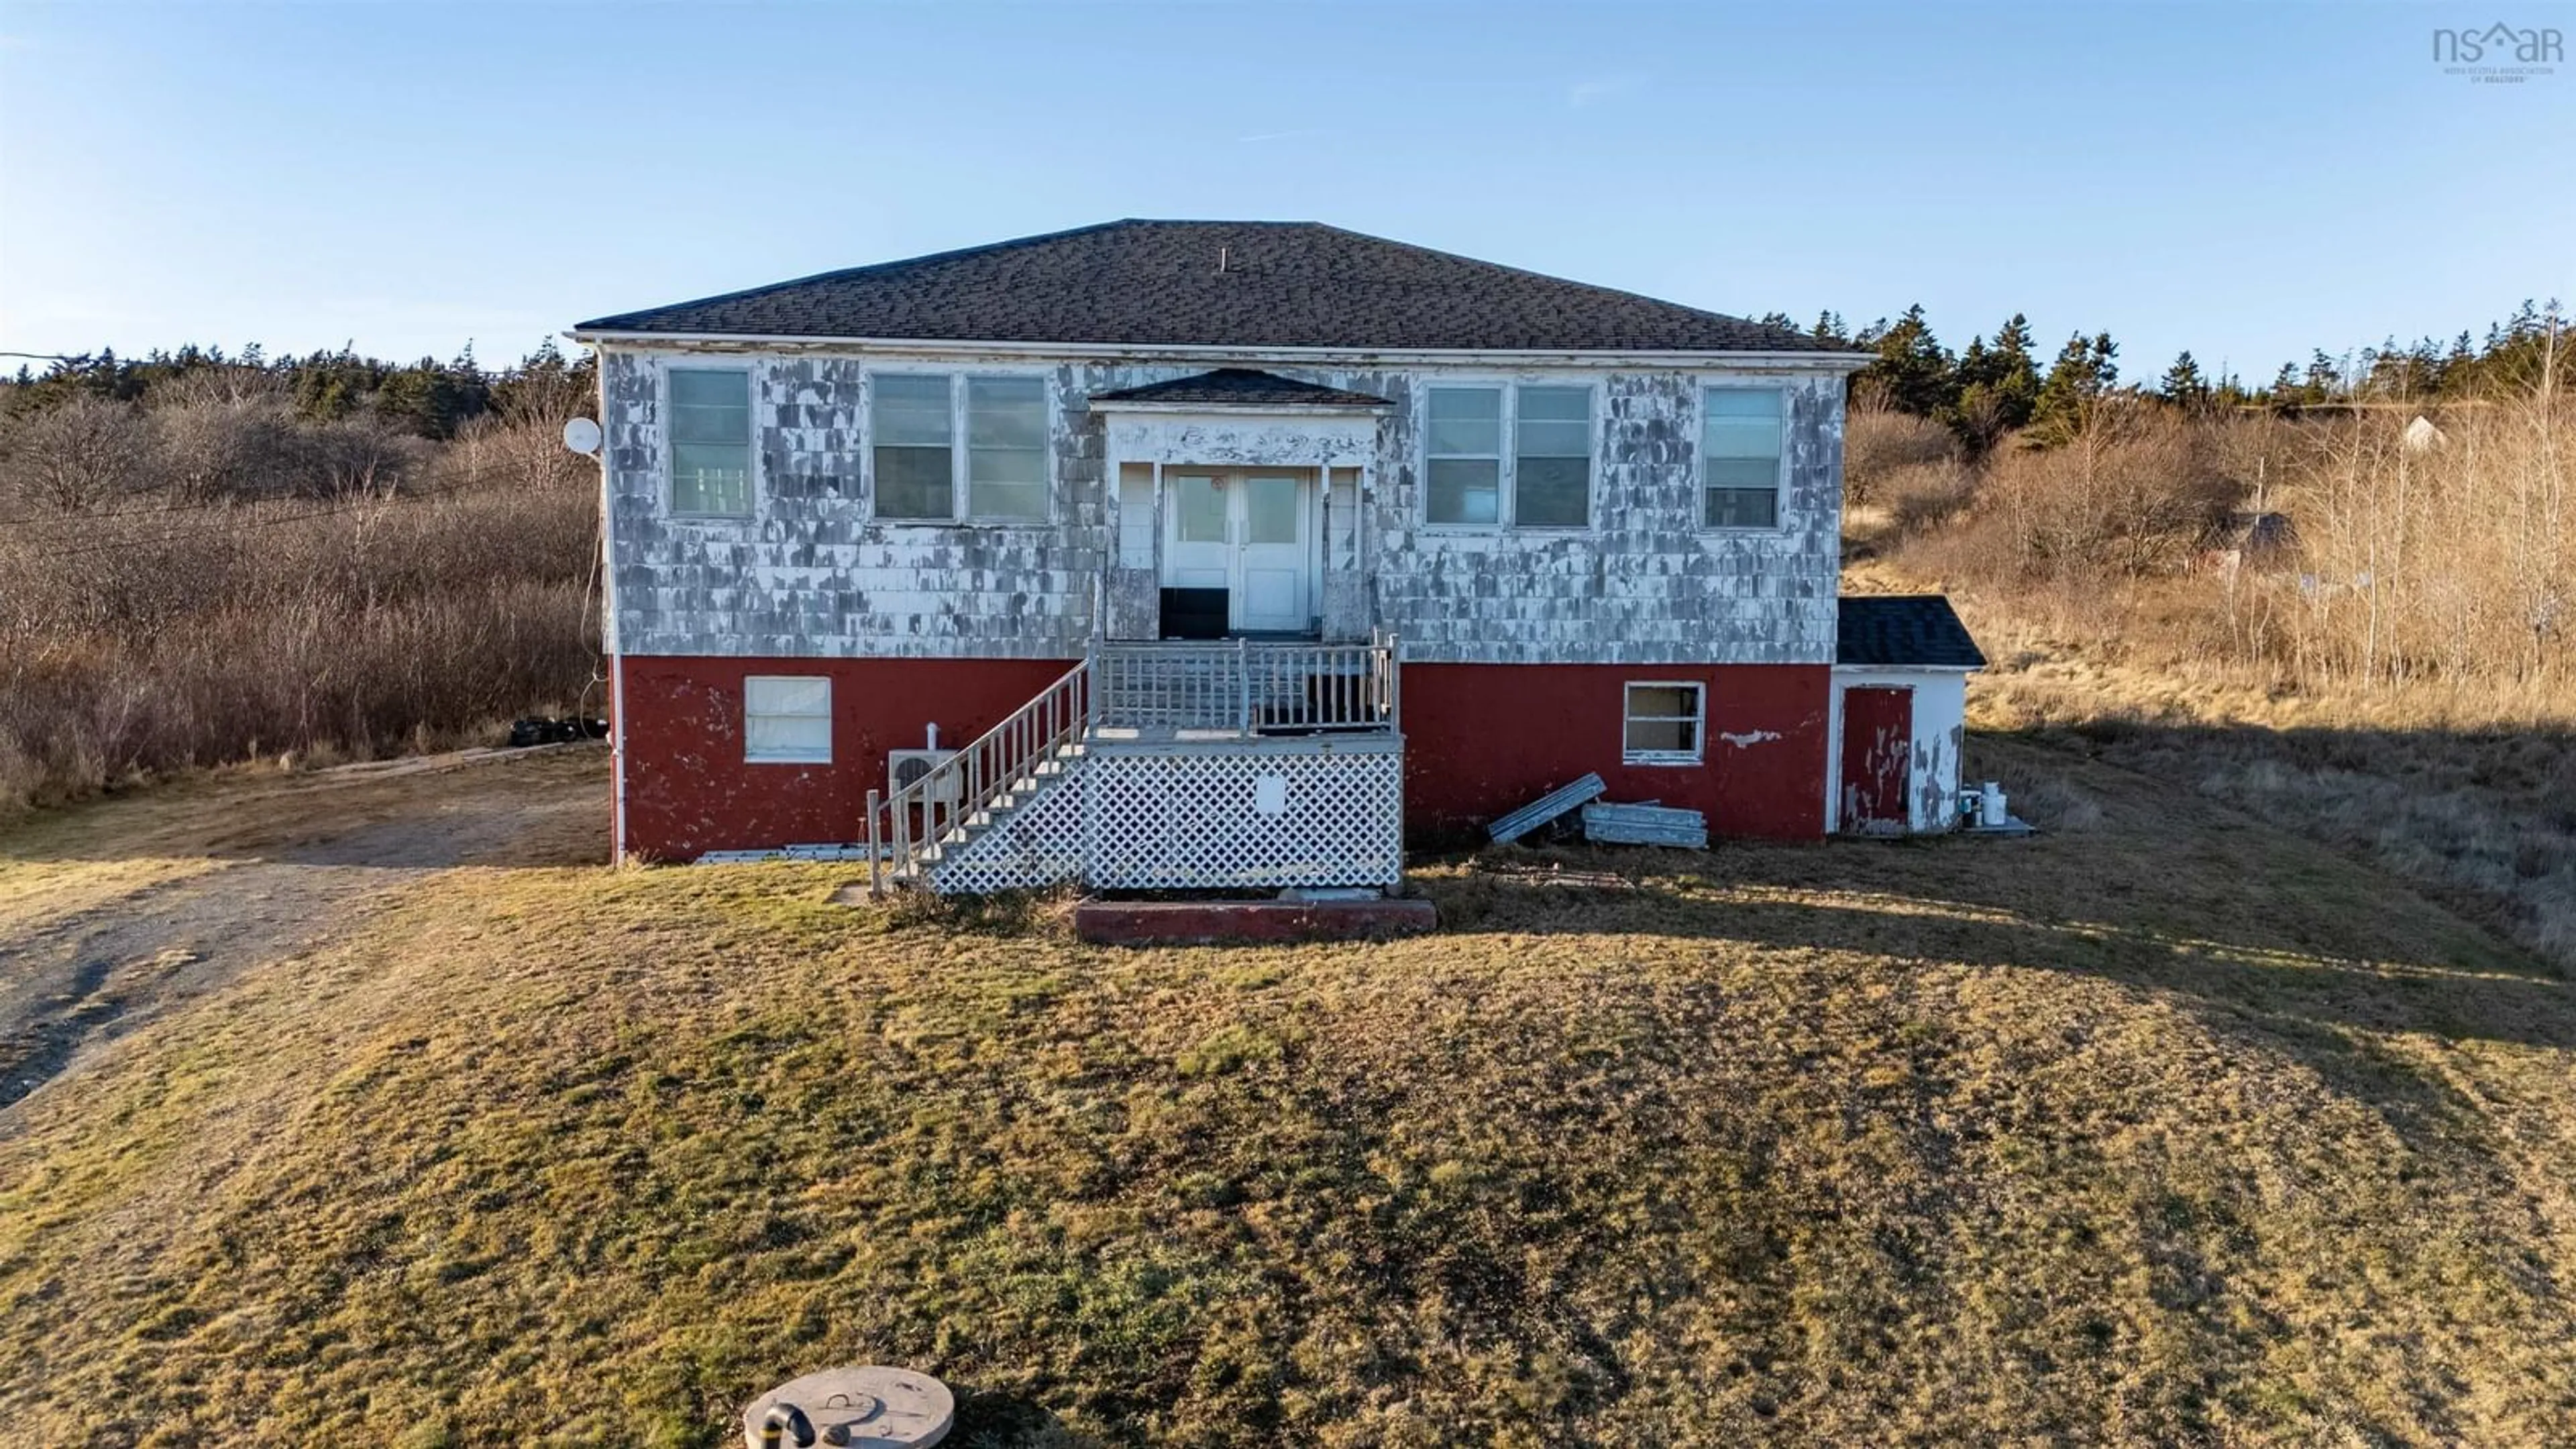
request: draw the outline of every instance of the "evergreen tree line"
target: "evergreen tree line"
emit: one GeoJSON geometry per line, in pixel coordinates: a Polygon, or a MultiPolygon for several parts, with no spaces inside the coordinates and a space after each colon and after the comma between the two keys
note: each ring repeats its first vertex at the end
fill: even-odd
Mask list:
{"type": "MultiPolygon", "coordinates": [[[[2560,304],[2524,301],[2510,318],[2490,325],[2481,341],[2465,329],[2447,344],[2428,337],[2408,345],[2393,338],[2340,359],[2318,348],[2304,366],[2285,362],[2267,385],[2251,384],[2232,372],[2213,377],[2189,349],[2180,353],[2153,384],[2121,384],[2118,345],[2108,332],[2074,332],[2043,366],[2027,316],[2016,312],[1990,337],[1978,333],[1956,354],[1940,342],[1920,305],[1852,331],[1839,313],[1824,311],[1805,332],[1816,339],[1879,355],[1853,382],[1855,402],[1935,420],[1977,452],[2010,433],[2029,428],[2031,440],[2044,446],[2078,434],[2102,399],[2117,394],[2187,411],[2260,410],[2288,413],[2321,406],[2386,401],[2438,402],[2539,387],[2565,325],[2560,304]]],[[[1776,312],[1761,319],[1771,325],[1796,328],[1793,319],[1776,312]]]]}
{"type": "Polygon", "coordinates": [[[179,396],[196,401],[219,378],[233,391],[272,391],[288,400],[297,419],[316,424],[363,418],[382,422],[405,434],[436,441],[448,440],[473,419],[496,412],[508,418],[558,411],[564,398],[592,394],[595,362],[588,356],[569,360],[550,338],[516,363],[496,370],[483,366],[470,345],[451,361],[427,357],[406,365],[358,354],[350,347],[271,359],[257,343],[229,356],[221,346],[155,350],[140,358],[120,358],[112,349],[56,360],[41,372],[24,363],[0,394],[0,422],[14,421],[84,399],[153,407],[179,396]]]}
{"type": "Polygon", "coordinates": [[[376,498],[512,478],[527,486],[549,486],[581,472],[556,439],[564,419],[591,406],[596,372],[591,358],[569,359],[549,341],[511,367],[486,370],[472,355],[400,365],[342,350],[271,360],[255,345],[236,355],[194,345],[130,360],[108,352],[57,360],[40,375],[27,367],[0,388],[0,518],[288,498],[376,498]]]}

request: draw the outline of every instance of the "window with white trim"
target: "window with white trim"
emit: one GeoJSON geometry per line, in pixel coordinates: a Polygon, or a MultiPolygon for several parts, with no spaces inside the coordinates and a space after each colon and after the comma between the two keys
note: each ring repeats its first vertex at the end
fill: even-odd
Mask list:
{"type": "Polygon", "coordinates": [[[1591,407],[1589,387],[1521,386],[1514,389],[1516,447],[1511,482],[1511,522],[1519,527],[1581,528],[1588,526],[1591,479],[1591,407]]]}
{"type": "Polygon", "coordinates": [[[891,519],[952,520],[956,515],[954,478],[952,380],[946,376],[881,374],[871,378],[871,436],[876,517],[891,519]]]}
{"type": "Polygon", "coordinates": [[[723,517],[748,517],[751,511],[751,443],[750,371],[739,368],[674,367],[668,370],[670,507],[674,514],[723,517]]]}
{"type": "Polygon", "coordinates": [[[1705,685],[1692,682],[1632,682],[1625,685],[1622,762],[1631,765],[1695,765],[1702,761],[1705,712],[1705,685]]]}
{"type": "Polygon", "coordinates": [[[1502,409],[1503,389],[1496,387],[1440,387],[1429,390],[1426,453],[1426,519],[1433,524],[1492,526],[1500,524],[1502,409]]]}
{"type": "Polygon", "coordinates": [[[745,760],[754,763],[831,763],[831,679],[821,676],[746,676],[744,683],[744,722],[745,760]]]}
{"type": "Polygon", "coordinates": [[[1430,524],[1455,527],[1588,528],[1592,462],[1591,390],[1587,385],[1435,386],[1428,393],[1425,446],[1425,519],[1430,524]]]}
{"type": "Polygon", "coordinates": [[[1711,529],[1767,529],[1778,527],[1783,477],[1784,390],[1777,388],[1711,387],[1702,391],[1703,527],[1711,529]]]}
{"type": "Polygon", "coordinates": [[[974,518],[1045,520],[1048,516],[1046,382],[1036,377],[970,377],[965,380],[965,407],[967,439],[967,515],[974,518]]]}
{"type": "Polygon", "coordinates": [[[871,375],[870,435],[876,518],[897,521],[946,522],[956,521],[1043,522],[1050,516],[1048,382],[1040,377],[886,373],[871,375]]]}

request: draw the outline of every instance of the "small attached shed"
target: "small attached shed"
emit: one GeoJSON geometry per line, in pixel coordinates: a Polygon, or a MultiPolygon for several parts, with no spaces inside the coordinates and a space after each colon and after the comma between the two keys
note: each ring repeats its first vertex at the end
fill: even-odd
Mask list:
{"type": "Polygon", "coordinates": [[[1937,595],[1843,597],[1839,602],[1838,645],[1833,675],[1826,812],[1827,830],[1872,835],[1945,832],[1958,826],[1966,679],[1986,664],[1985,658],[1945,597],[1937,595]]]}

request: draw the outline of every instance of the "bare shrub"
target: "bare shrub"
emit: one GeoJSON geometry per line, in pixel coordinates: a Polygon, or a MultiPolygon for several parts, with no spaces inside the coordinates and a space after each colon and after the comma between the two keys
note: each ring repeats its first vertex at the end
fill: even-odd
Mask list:
{"type": "Polygon", "coordinates": [[[77,536],[40,528],[0,536],[0,808],[70,798],[130,776],[282,753],[363,757],[456,740],[498,719],[581,706],[595,667],[589,618],[597,510],[589,488],[363,500],[317,513],[304,499],[84,518],[77,536]]]}
{"type": "Polygon", "coordinates": [[[1859,410],[1848,415],[1844,438],[1846,490],[1853,501],[1884,501],[1883,486],[1900,471],[1937,466],[1955,461],[1956,448],[1948,431],[1927,418],[1890,410],[1859,410]]]}
{"type": "Polygon", "coordinates": [[[137,409],[125,403],[83,395],[19,420],[6,438],[5,465],[10,491],[21,500],[60,512],[75,513],[95,509],[152,484],[151,433],[137,409]]]}
{"type": "Polygon", "coordinates": [[[561,423],[590,401],[592,372],[545,347],[489,386],[493,414],[478,416],[486,375],[459,368],[390,369],[347,354],[282,367],[194,352],[129,365],[81,362],[24,387],[0,384],[0,495],[17,504],[0,534],[0,811],[79,795],[129,777],[268,755],[342,759],[453,742],[518,713],[602,706],[594,690],[599,510],[596,465],[561,448],[561,423]],[[432,441],[456,418],[468,419],[462,440],[432,441]],[[108,400],[141,391],[141,405],[108,400]]]}
{"type": "Polygon", "coordinates": [[[2100,401],[2087,428],[2060,448],[1998,447],[1964,486],[1940,472],[1900,470],[1879,485],[1909,572],[2009,590],[2023,616],[2086,617],[2081,642],[2125,654],[2244,669],[2286,688],[2510,687],[2563,696],[2576,682],[2576,424],[2562,393],[2535,391],[2426,408],[2437,435],[2408,444],[2413,409],[2359,409],[2315,419],[2186,416],[2117,397],[2100,401]],[[2256,518],[2287,521],[2258,537],[2256,518]]]}
{"type": "Polygon", "coordinates": [[[588,487],[597,478],[597,464],[565,448],[561,434],[564,417],[537,414],[517,419],[488,413],[467,422],[439,460],[443,485],[456,488],[503,487],[521,490],[549,490],[588,487]]]}
{"type": "Polygon", "coordinates": [[[2538,394],[2440,411],[2441,441],[2430,447],[2408,446],[2400,414],[2367,415],[2323,428],[2283,494],[2299,521],[2306,567],[2273,648],[2301,675],[2384,684],[2431,678],[2563,678],[2576,672],[2576,457],[2576,423],[2556,397],[2538,394]]]}
{"type": "Polygon", "coordinates": [[[2226,522],[2242,490],[2222,469],[2206,429],[2188,420],[2154,411],[2144,404],[2114,406],[2107,399],[2087,427],[2062,448],[2007,448],[1991,459],[1977,504],[1960,526],[1981,537],[1960,554],[1992,577],[2017,579],[2132,578],[2180,571],[2226,522]]]}
{"type": "Polygon", "coordinates": [[[394,495],[413,479],[434,451],[428,442],[372,415],[354,415],[325,423],[298,433],[299,470],[307,494],[343,500],[394,495]]]}
{"type": "Polygon", "coordinates": [[[1881,478],[1876,495],[1900,537],[1918,535],[1946,523],[1969,506],[1975,496],[1977,481],[1974,471],[1954,457],[1935,461],[1911,463],[1891,470],[1881,478]]]}
{"type": "Polygon", "coordinates": [[[297,472],[301,461],[295,427],[287,401],[271,395],[226,400],[214,397],[156,408],[151,416],[158,469],[166,487],[185,503],[256,499],[303,492],[297,472]]]}

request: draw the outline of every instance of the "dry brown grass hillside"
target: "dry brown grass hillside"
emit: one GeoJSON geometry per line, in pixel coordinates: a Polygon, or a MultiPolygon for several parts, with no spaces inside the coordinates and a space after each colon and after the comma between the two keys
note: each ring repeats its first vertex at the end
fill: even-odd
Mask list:
{"type": "Polygon", "coordinates": [[[1955,455],[1940,428],[1888,413],[1855,420],[1848,589],[1947,589],[1995,662],[1970,691],[1971,724],[2139,770],[2177,791],[2228,801],[2390,869],[2576,973],[2576,435],[2562,391],[2425,410],[2443,432],[2433,447],[2406,446],[2407,409],[2302,418],[2182,418],[2169,410],[2107,411],[2091,439],[2048,450],[2008,443],[1974,464],[1955,455]],[[2286,531],[2253,538],[2247,519],[2259,512],[2287,520],[2286,531]]]}
{"type": "MultiPolygon", "coordinates": [[[[322,778],[214,780],[51,814],[0,834],[0,950],[33,951],[104,921],[187,923],[245,896],[295,907],[315,936],[229,961],[227,979],[135,1015],[0,1115],[0,1420],[27,1443],[725,1444],[747,1396],[810,1366],[854,1359],[915,1363],[962,1388],[961,1445],[2542,1444],[2576,1440],[2575,987],[2540,961],[2305,832],[2039,743],[1979,740],[1976,767],[2048,782],[2056,810],[2091,824],[2034,839],[1489,856],[1425,869],[1445,931],[1389,945],[1117,951],[1067,941],[1042,902],[894,912],[832,905],[843,868],[606,869],[599,860],[596,753],[514,764],[489,788],[428,774],[345,792],[346,828],[322,778]],[[359,869],[426,829],[479,842],[435,870],[407,847],[377,891],[309,907],[302,868],[359,869]],[[556,823],[516,837],[456,823],[499,801],[556,823]]],[[[239,932],[159,948],[239,952],[239,932]]]]}

